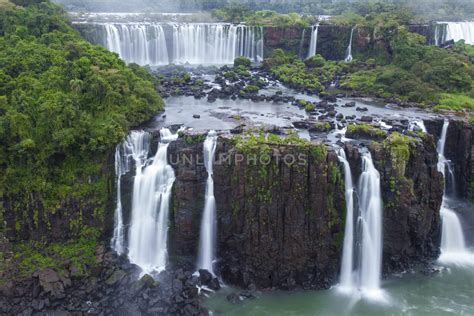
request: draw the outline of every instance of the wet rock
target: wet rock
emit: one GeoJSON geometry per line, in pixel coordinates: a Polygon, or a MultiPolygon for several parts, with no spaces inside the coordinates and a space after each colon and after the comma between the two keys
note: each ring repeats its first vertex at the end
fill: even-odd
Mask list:
{"type": "Polygon", "coordinates": [[[226,296],[228,297],[226,297],[228,301],[232,304],[238,304],[242,302],[242,300],[238,294],[236,293],[232,293],[228,295],[226,296]]]}
{"type": "Polygon", "coordinates": [[[364,107],[358,107],[357,106],[356,111],[363,112],[367,112],[368,110],[368,108],[364,107]]]}
{"type": "Polygon", "coordinates": [[[207,270],[203,269],[199,269],[199,275],[200,283],[207,286],[212,280],[213,279],[213,275],[207,270]]]}
{"type": "Polygon", "coordinates": [[[350,101],[352,102],[348,102],[343,105],[343,107],[354,107],[356,106],[356,102],[354,101],[350,101]]]}
{"type": "Polygon", "coordinates": [[[112,286],[116,285],[126,276],[126,272],[122,270],[116,270],[105,282],[107,285],[112,286]]]}
{"type": "Polygon", "coordinates": [[[33,275],[38,277],[39,283],[45,292],[50,294],[56,298],[64,298],[64,285],[61,281],[59,274],[54,270],[50,268],[46,268],[33,275]]]}
{"type": "Polygon", "coordinates": [[[194,113],[193,118],[198,119],[202,116],[195,114],[194,113]]]}
{"type": "Polygon", "coordinates": [[[297,121],[292,123],[295,128],[302,129],[307,129],[309,126],[309,122],[307,121],[297,121]]]}
{"type": "Polygon", "coordinates": [[[221,287],[218,279],[217,278],[213,278],[207,285],[210,289],[214,291],[218,291],[221,287]]]}
{"type": "Polygon", "coordinates": [[[240,125],[230,130],[230,133],[235,134],[242,134],[246,125],[242,124],[243,125],[240,125]]]}
{"type": "Polygon", "coordinates": [[[373,121],[373,117],[371,116],[362,116],[360,119],[360,121],[370,123],[373,121]]]}

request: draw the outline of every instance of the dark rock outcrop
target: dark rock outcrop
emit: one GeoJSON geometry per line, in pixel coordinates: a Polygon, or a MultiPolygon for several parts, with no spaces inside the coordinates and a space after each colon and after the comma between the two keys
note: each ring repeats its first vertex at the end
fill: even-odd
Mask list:
{"type": "MultiPolygon", "coordinates": [[[[400,148],[383,143],[373,143],[369,146],[376,168],[380,172],[382,195],[384,207],[383,220],[383,271],[387,274],[402,271],[417,263],[423,263],[436,258],[439,252],[440,228],[440,218],[439,211],[443,194],[442,176],[437,170],[437,154],[434,138],[428,135],[422,140],[411,140],[408,159],[402,159],[403,153],[400,148]]],[[[356,171],[355,180],[360,176],[360,170],[355,169],[360,163],[360,153],[354,146],[346,145],[347,156],[353,171],[356,171]]]]}
{"type": "MultiPolygon", "coordinates": [[[[271,146],[270,154],[271,160],[267,162],[268,155],[263,153],[238,153],[231,139],[219,137],[216,153],[217,161],[214,167],[215,195],[217,207],[218,227],[218,268],[224,281],[245,287],[250,285],[265,288],[291,289],[296,287],[313,288],[326,288],[335,282],[338,270],[342,243],[344,208],[344,185],[336,154],[332,152],[327,153],[324,145],[316,144],[309,146],[271,146]],[[247,162],[251,156],[256,160],[247,162]]],[[[193,250],[193,255],[198,246],[199,232],[203,205],[199,202],[192,205],[191,201],[203,201],[205,181],[207,175],[203,166],[179,164],[174,165],[177,175],[175,183],[172,226],[170,240],[174,248],[193,250]]],[[[170,158],[185,153],[191,156],[202,156],[202,144],[192,144],[179,140],[169,147],[170,158]]]]}
{"type": "Polygon", "coordinates": [[[253,152],[243,153],[237,152],[230,141],[223,139],[218,143],[217,154],[229,154],[231,162],[215,166],[215,194],[219,220],[218,224],[220,268],[221,274],[225,281],[245,287],[253,284],[260,288],[272,288],[291,289],[298,286],[306,288],[326,288],[336,281],[339,264],[343,227],[343,204],[344,188],[336,154],[332,152],[326,153],[323,145],[315,145],[308,148],[303,146],[271,146],[270,160],[268,164],[258,163],[261,153],[256,154],[257,164],[252,163],[253,152]],[[302,156],[306,161],[297,161],[292,165],[284,163],[291,160],[302,156]]]}
{"type": "MultiPolygon", "coordinates": [[[[194,277],[191,272],[179,268],[161,273],[156,279],[148,275],[140,276],[140,269],[122,257],[117,257],[113,252],[104,252],[104,247],[99,247],[97,255],[100,265],[86,276],[74,277],[68,269],[57,270],[48,268],[36,272],[30,277],[0,283],[0,315],[15,315],[19,314],[28,315],[81,315],[85,314],[102,315],[208,315],[207,311],[200,306],[200,299],[197,286],[201,285],[198,277],[194,277]]],[[[220,287],[219,283],[215,284],[215,279],[211,281],[215,288],[220,287]]]]}
{"type": "Polygon", "coordinates": [[[169,161],[175,170],[176,178],[173,188],[173,193],[170,217],[170,248],[170,255],[187,256],[197,257],[197,243],[199,239],[199,235],[202,212],[204,205],[205,185],[207,177],[207,173],[203,161],[203,135],[199,136],[187,136],[171,143],[168,148],[169,161]]]}
{"type": "Polygon", "coordinates": [[[457,120],[451,120],[447,132],[445,151],[446,158],[450,160],[454,168],[455,180],[455,192],[453,192],[457,197],[464,198],[468,197],[474,201],[474,129],[473,124],[465,121],[457,120]]]}
{"type": "MultiPolygon", "coordinates": [[[[461,198],[468,198],[474,201],[474,128],[473,123],[463,120],[450,120],[450,124],[448,128],[445,147],[445,155],[452,163],[456,181],[454,185],[455,192],[447,192],[461,198]]],[[[443,119],[436,120],[425,120],[424,123],[428,133],[434,137],[438,141],[441,135],[443,124],[443,119]]],[[[448,188],[453,187],[448,178],[448,188]]]]}

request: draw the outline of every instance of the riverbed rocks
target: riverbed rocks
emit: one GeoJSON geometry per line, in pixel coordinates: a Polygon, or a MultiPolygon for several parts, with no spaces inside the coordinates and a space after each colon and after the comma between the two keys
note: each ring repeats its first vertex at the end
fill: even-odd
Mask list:
{"type": "MultiPolygon", "coordinates": [[[[97,273],[69,278],[68,270],[58,270],[51,268],[47,268],[37,271],[31,277],[0,284],[0,314],[5,315],[25,314],[29,315],[34,314],[42,315],[47,314],[77,315],[81,314],[124,315],[207,315],[207,311],[200,306],[200,299],[197,286],[201,285],[198,279],[188,270],[170,267],[167,271],[153,277],[147,274],[140,277],[140,270],[123,257],[117,257],[112,251],[106,251],[103,256],[105,257],[97,273]]],[[[216,289],[220,287],[218,281],[211,279],[209,286],[216,289]]]]}

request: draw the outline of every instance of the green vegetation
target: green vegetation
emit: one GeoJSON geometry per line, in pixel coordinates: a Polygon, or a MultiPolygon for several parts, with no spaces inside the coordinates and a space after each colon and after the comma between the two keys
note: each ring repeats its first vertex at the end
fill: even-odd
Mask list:
{"type": "Polygon", "coordinates": [[[345,63],[332,61],[326,61],[322,56],[317,55],[304,62],[295,56],[286,53],[280,49],[275,49],[271,57],[264,61],[264,66],[281,81],[291,87],[298,89],[309,89],[317,92],[321,92],[325,90],[325,86],[329,85],[336,75],[342,73],[346,67],[345,63]]]}
{"type": "Polygon", "coordinates": [[[273,134],[267,134],[262,130],[256,131],[248,130],[242,135],[236,135],[233,139],[236,149],[243,153],[254,152],[256,151],[268,153],[270,152],[270,145],[286,145],[307,146],[311,146],[316,145],[302,138],[300,138],[296,132],[290,133],[285,137],[281,137],[277,135],[273,134]]]}
{"type": "MultiPolygon", "coordinates": [[[[366,52],[366,56],[355,56],[361,60],[372,57],[376,58],[377,64],[368,69],[362,69],[353,71],[341,81],[341,87],[384,98],[393,98],[397,100],[415,102],[423,106],[434,106],[441,103],[442,99],[446,99],[444,94],[461,95],[465,96],[464,101],[473,93],[474,66],[465,53],[471,48],[461,43],[451,50],[426,45],[426,40],[423,36],[408,31],[408,24],[414,16],[406,7],[394,6],[381,7],[384,11],[368,11],[364,16],[351,14],[335,18],[336,22],[344,24],[354,25],[365,34],[369,34],[372,43],[382,40],[385,46],[385,52],[380,51],[380,48],[374,48],[366,52]]],[[[460,108],[469,101],[459,104],[460,108]]],[[[443,100],[445,108],[447,102],[443,100]]]]}
{"type": "Polygon", "coordinates": [[[44,231],[51,230],[48,213],[55,213],[59,208],[70,221],[70,228],[74,234],[79,234],[84,224],[83,215],[93,213],[94,221],[99,227],[104,220],[106,205],[110,199],[108,181],[112,175],[106,162],[115,145],[123,139],[130,127],[138,125],[164,107],[152,81],[152,77],[138,65],[127,66],[116,55],[85,41],[70,26],[62,10],[47,1],[32,1],[30,5],[23,7],[8,6],[0,11],[0,192],[9,202],[9,229],[17,233],[38,229],[44,231]],[[75,201],[74,212],[66,201],[70,202],[75,201]]]}
{"type": "Polygon", "coordinates": [[[393,169],[397,177],[404,177],[405,173],[406,166],[410,158],[410,150],[412,145],[415,140],[411,137],[400,134],[401,133],[394,132],[387,137],[382,143],[385,150],[390,153],[393,169]]]}
{"type": "Polygon", "coordinates": [[[267,10],[253,11],[246,6],[241,4],[232,3],[228,6],[218,9],[212,10],[212,16],[218,20],[224,22],[238,23],[243,22],[251,25],[268,26],[280,27],[282,28],[294,26],[303,27],[307,27],[313,23],[315,19],[312,17],[303,16],[294,12],[286,14],[282,14],[271,10],[267,10]]]}
{"type": "Polygon", "coordinates": [[[259,87],[252,85],[247,85],[242,91],[243,93],[254,94],[258,93],[259,89],[259,87]]]}
{"type": "Polygon", "coordinates": [[[13,262],[21,275],[16,277],[27,277],[36,271],[46,268],[52,268],[60,271],[66,269],[69,264],[76,269],[75,277],[88,275],[92,267],[97,264],[95,254],[100,234],[99,230],[95,228],[84,228],[80,236],[75,240],[67,242],[60,242],[48,244],[33,241],[20,243],[14,246],[14,255],[13,262]]]}
{"type": "Polygon", "coordinates": [[[464,40],[462,40],[455,43],[454,50],[459,53],[469,55],[474,55],[474,45],[472,45],[466,44],[464,40]]]}
{"type": "Polygon", "coordinates": [[[348,125],[346,135],[349,137],[359,136],[368,138],[369,139],[383,139],[386,137],[387,133],[379,128],[368,124],[363,123],[360,123],[356,124],[350,124],[348,125]]]}
{"type": "Polygon", "coordinates": [[[251,60],[245,57],[239,57],[234,60],[234,67],[244,66],[245,67],[249,67],[251,64],[251,60]]]}

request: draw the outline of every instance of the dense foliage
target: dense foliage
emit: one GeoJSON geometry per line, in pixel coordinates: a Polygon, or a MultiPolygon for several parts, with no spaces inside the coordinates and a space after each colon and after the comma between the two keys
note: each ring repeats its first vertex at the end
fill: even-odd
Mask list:
{"type": "Polygon", "coordinates": [[[129,1],[113,0],[56,0],[60,3],[64,4],[69,10],[102,12],[106,11],[127,12],[191,12],[217,9],[238,4],[253,11],[264,10],[272,10],[281,13],[296,12],[305,15],[337,15],[349,12],[355,12],[361,14],[367,12],[377,12],[385,11],[385,6],[402,6],[410,8],[421,18],[426,20],[435,19],[468,19],[474,17],[474,8],[471,0],[361,0],[357,1],[341,0],[229,0],[136,0],[129,1]]]}
{"type": "Polygon", "coordinates": [[[348,65],[342,62],[330,61],[326,61],[321,55],[316,55],[309,59],[302,61],[296,56],[286,53],[280,49],[273,50],[271,57],[264,61],[264,65],[276,78],[291,87],[303,90],[310,90],[313,92],[323,92],[331,83],[336,76],[345,71],[348,65]]]}
{"type": "Polygon", "coordinates": [[[474,100],[474,66],[467,56],[459,53],[455,50],[443,49],[433,46],[426,45],[425,38],[417,34],[408,32],[404,26],[396,25],[392,32],[384,38],[387,43],[390,54],[390,59],[371,70],[358,71],[345,78],[342,83],[343,87],[349,88],[369,94],[387,98],[392,97],[405,101],[410,101],[428,105],[447,105],[448,100],[454,98],[466,100],[458,104],[458,109],[463,107],[473,110],[472,104],[474,100]]]}
{"type": "Polygon", "coordinates": [[[232,5],[219,9],[212,10],[213,17],[220,21],[236,23],[244,22],[248,24],[257,25],[283,27],[297,26],[300,27],[307,27],[316,20],[314,17],[306,17],[294,12],[286,14],[277,13],[276,11],[268,10],[252,11],[247,6],[240,4],[232,4],[232,5]]]}
{"type": "MultiPolygon", "coordinates": [[[[149,118],[163,106],[149,75],[137,65],[127,66],[115,55],[82,39],[70,26],[62,10],[49,2],[29,1],[33,3],[23,7],[4,6],[0,12],[0,193],[7,200],[17,222],[16,231],[23,231],[47,224],[47,216],[39,218],[38,212],[42,209],[54,212],[64,200],[74,197],[96,206],[94,212],[99,220],[107,200],[107,180],[104,176],[103,164],[113,148],[126,134],[129,128],[138,124],[149,118]]],[[[80,204],[74,215],[76,228],[82,225],[80,204]]]]}

